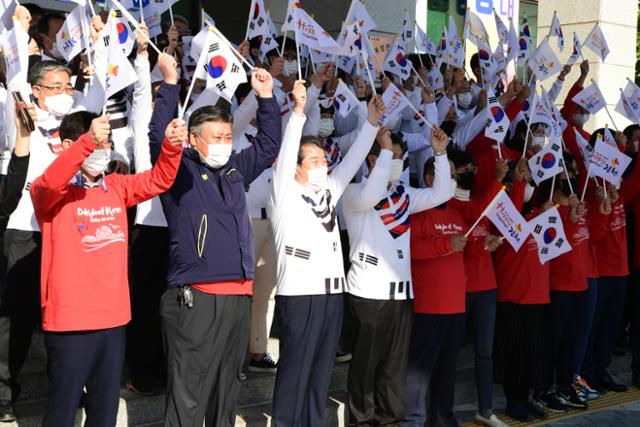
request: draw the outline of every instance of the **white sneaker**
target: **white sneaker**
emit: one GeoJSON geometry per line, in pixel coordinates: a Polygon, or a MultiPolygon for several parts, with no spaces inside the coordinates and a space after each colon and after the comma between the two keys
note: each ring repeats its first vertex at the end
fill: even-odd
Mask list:
{"type": "Polygon", "coordinates": [[[483,417],[480,413],[476,413],[475,418],[476,423],[487,426],[492,427],[508,427],[508,424],[507,424],[502,421],[494,414],[493,414],[488,418],[483,417]]]}

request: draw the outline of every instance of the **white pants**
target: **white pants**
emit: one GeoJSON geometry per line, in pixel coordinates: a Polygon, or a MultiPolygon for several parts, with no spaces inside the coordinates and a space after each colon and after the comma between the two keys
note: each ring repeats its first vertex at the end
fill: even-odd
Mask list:
{"type": "Polygon", "coordinates": [[[273,233],[270,221],[266,219],[257,219],[251,218],[254,240],[254,255],[256,262],[256,268],[253,289],[250,352],[254,354],[267,353],[267,346],[270,328],[273,320],[275,303],[274,299],[276,280],[276,251],[273,233]]]}

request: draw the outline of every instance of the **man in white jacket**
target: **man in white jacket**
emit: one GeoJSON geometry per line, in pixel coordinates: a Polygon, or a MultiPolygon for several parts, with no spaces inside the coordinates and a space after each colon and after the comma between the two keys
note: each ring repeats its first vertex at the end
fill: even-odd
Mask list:
{"type": "MultiPolygon", "coordinates": [[[[280,332],[280,356],[273,401],[273,417],[277,426],[322,426],[328,389],[342,322],[345,281],[339,232],[337,222],[336,204],[367,155],[378,130],[378,122],[385,111],[383,101],[377,97],[369,103],[368,120],[363,126],[357,139],[339,165],[327,176],[327,160],[322,143],[314,138],[301,139],[305,119],[303,107],[297,106],[289,119],[276,165],[274,169],[269,204],[269,216],[273,226],[278,256],[277,273],[278,277],[276,303],[278,308],[280,332]]],[[[303,91],[302,82],[296,82],[293,96],[300,97],[299,92],[303,91]]]]}
{"type": "MultiPolygon", "coordinates": [[[[349,184],[342,198],[343,208],[349,234],[351,268],[347,277],[347,291],[349,295],[349,309],[354,322],[353,358],[349,372],[349,400],[350,420],[358,425],[393,425],[404,420],[404,386],[413,314],[410,251],[410,215],[440,205],[452,197],[455,186],[451,184],[450,166],[446,154],[436,157],[434,186],[430,188],[417,189],[402,181],[403,157],[408,148],[402,138],[383,128],[379,134],[367,158],[369,174],[362,182],[349,184]]],[[[441,129],[432,128],[430,140],[434,152],[445,153],[449,138],[441,129]]]]}

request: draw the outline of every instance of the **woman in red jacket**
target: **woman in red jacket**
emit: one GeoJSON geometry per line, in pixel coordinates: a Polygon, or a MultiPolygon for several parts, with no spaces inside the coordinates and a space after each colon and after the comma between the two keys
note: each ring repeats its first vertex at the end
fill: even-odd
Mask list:
{"type": "MultiPolygon", "coordinates": [[[[534,402],[550,411],[565,412],[566,406],[557,401],[554,396],[546,393],[551,382],[551,351],[549,281],[549,264],[540,264],[536,240],[531,235],[517,253],[510,245],[502,245],[494,254],[494,267],[498,289],[496,323],[496,333],[494,355],[494,380],[503,386],[507,401],[506,414],[519,421],[531,421],[536,418],[544,418],[545,414],[529,400],[530,389],[534,389],[534,402]]],[[[530,180],[530,173],[525,159],[521,159],[515,167],[513,183],[510,194],[516,208],[522,209],[526,219],[532,219],[543,210],[531,207],[531,203],[526,203],[523,209],[525,183],[530,180]]],[[[551,207],[547,202],[545,208],[551,207]]]]}

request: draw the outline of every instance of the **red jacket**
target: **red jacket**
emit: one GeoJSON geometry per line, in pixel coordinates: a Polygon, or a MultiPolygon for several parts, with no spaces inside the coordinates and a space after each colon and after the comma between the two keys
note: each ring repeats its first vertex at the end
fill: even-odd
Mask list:
{"type": "Polygon", "coordinates": [[[182,148],[164,141],[162,153],[153,169],[139,174],[131,175],[112,174],[105,177],[102,184],[91,188],[86,188],[69,183],[80,169],[83,162],[97,146],[85,133],[70,148],[62,152],[43,174],[32,183],[30,191],[36,216],[42,232],[41,304],[42,308],[43,329],[47,331],[74,331],[103,329],[122,326],[131,319],[127,267],[127,218],[126,209],[166,191],[173,183],[181,158],[182,148]]]}
{"type": "Polygon", "coordinates": [[[467,228],[463,219],[456,209],[447,204],[444,208],[438,207],[421,212],[411,216],[411,262],[414,296],[414,312],[430,314],[456,314],[465,312],[465,297],[466,279],[463,252],[451,252],[450,235],[466,233],[467,228]]]}
{"type": "MultiPolygon", "coordinates": [[[[468,239],[467,245],[464,252],[464,262],[467,279],[466,292],[477,292],[495,289],[497,287],[491,254],[484,249],[485,240],[489,233],[489,221],[485,216],[472,231],[468,239]]],[[[485,193],[484,197],[472,198],[467,202],[460,201],[456,199],[451,199],[448,203],[459,212],[468,227],[471,227],[487,206],[495,195],[500,191],[502,184],[494,179],[492,186],[485,193]]]]}
{"type": "MultiPolygon", "coordinates": [[[[549,263],[541,264],[538,255],[538,247],[534,238],[529,236],[519,251],[515,252],[511,246],[506,243],[500,246],[494,253],[494,267],[498,287],[497,300],[501,302],[510,302],[520,304],[546,304],[550,303],[549,292],[549,263]]],[[[518,210],[522,209],[525,185],[523,181],[515,181],[510,197],[518,210]]],[[[536,216],[539,212],[535,211],[524,217],[528,220],[536,216]]]]}

